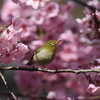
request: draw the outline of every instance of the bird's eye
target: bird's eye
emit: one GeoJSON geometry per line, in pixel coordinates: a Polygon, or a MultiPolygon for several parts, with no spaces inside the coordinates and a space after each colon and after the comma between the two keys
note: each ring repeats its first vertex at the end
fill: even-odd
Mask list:
{"type": "Polygon", "coordinates": [[[55,45],[55,43],[53,42],[51,42],[51,45],[55,45]]]}

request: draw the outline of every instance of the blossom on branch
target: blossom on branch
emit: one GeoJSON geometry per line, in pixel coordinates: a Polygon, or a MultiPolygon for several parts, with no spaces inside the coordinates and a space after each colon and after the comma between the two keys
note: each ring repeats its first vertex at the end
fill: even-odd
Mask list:
{"type": "MultiPolygon", "coordinates": [[[[87,8],[85,8],[84,12],[86,16],[82,19],[79,19],[79,18],[75,20],[79,23],[80,27],[80,41],[88,44],[89,45],[100,45],[100,11],[96,10],[94,11],[96,12],[92,12],[87,8]]],[[[88,1],[87,4],[94,7],[98,9],[100,9],[100,2],[98,0],[94,0],[92,1],[88,1]]]]}
{"type": "Polygon", "coordinates": [[[2,62],[5,66],[6,65],[15,61],[20,61],[25,55],[27,51],[28,53],[28,47],[22,43],[20,43],[20,38],[22,31],[21,24],[22,26],[21,20],[17,17],[15,18],[13,18],[12,23],[8,28],[4,30],[0,36],[0,58],[1,64],[2,62]]]}
{"type": "Polygon", "coordinates": [[[25,5],[33,7],[35,9],[39,8],[40,7],[44,7],[48,1],[51,1],[49,0],[12,0],[13,2],[23,5],[25,5]]]}

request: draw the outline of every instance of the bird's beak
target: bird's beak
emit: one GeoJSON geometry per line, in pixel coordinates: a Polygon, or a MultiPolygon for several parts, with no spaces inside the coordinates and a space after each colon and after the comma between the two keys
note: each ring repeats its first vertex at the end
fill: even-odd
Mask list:
{"type": "Polygon", "coordinates": [[[63,40],[59,40],[58,42],[57,40],[57,44],[62,41],[63,40]]]}
{"type": "Polygon", "coordinates": [[[58,43],[62,41],[63,40],[59,40],[58,43]]]}

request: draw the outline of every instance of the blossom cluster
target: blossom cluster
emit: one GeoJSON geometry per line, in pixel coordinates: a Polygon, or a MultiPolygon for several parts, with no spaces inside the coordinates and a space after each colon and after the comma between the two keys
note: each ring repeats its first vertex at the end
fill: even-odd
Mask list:
{"type": "Polygon", "coordinates": [[[24,57],[26,53],[26,52],[30,51],[28,50],[28,46],[24,44],[21,42],[20,43],[20,38],[22,31],[21,24],[21,20],[17,17],[16,17],[12,19],[12,24],[9,26],[7,28],[3,26],[1,27],[0,42],[0,62],[5,65],[6,65],[13,62],[20,62],[21,59],[24,58],[24,57]],[[3,28],[5,28],[7,29],[3,30],[3,28]]]}
{"type": "MultiPolygon", "coordinates": [[[[66,4],[62,5],[57,3],[57,2],[46,0],[9,0],[5,1],[3,6],[1,10],[1,17],[2,23],[0,25],[2,29],[4,23],[10,23],[10,25],[4,30],[3,31],[0,36],[0,56],[1,54],[0,61],[5,65],[6,65],[14,61],[19,62],[24,65],[29,61],[34,52],[46,42],[50,40],[62,40],[62,41],[58,46],[56,53],[55,60],[54,58],[53,62],[46,66],[49,69],[64,69],[68,68],[75,69],[85,69],[89,68],[92,69],[99,68],[100,66],[89,66],[84,65],[84,64],[92,62],[94,60],[100,62],[100,52],[99,54],[100,49],[99,44],[100,46],[100,25],[99,21],[100,19],[100,11],[96,10],[94,11],[96,12],[92,12],[87,8],[85,8],[84,13],[87,16],[82,19],[77,18],[76,20],[71,16],[71,12],[75,8],[75,4],[71,1],[68,1],[66,4]],[[79,65],[83,65],[84,66],[79,66],[79,65]]],[[[96,95],[100,94],[100,89],[99,85],[100,83],[99,74],[93,73],[82,74],[77,75],[70,73],[66,73],[52,74],[40,72],[27,72],[17,71],[15,75],[15,80],[18,86],[22,93],[31,96],[35,96],[39,97],[43,96],[49,99],[53,99],[53,100],[57,99],[68,100],[74,100],[74,98],[84,98],[90,95],[96,95]]],[[[100,2],[97,0],[91,0],[93,1],[88,1],[87,4],[94,7],[99,9],[100,7],[100,2]]],[[[35,65],[33,66],[37,67],[41,67],[43,66],[35,65]]]]}
{"type": "MultiPolygon", "coordinates": [[[[79,29],[80,33],[80,41],[84,42],[89,45],[92,45],[97,46],[95,45],[99,46],[100,44],[100,11],[96,10],[92,12],[92,11],[87,8],[86,7],[84,11],[83,11],[85,14],[87,16],[82,19],[79,19],[79,18],[75,20],[79,23],[80,27],[80,31],[79,29]]],[[[98,0],[94,0],[92,1],[88,1],[87,4],[88,5],[93,7],[97,9],[100,9],[100,2],[98,0]]]]}
{"type": "Polygon", "coordinates": [[[11,0],[14,2],[21,5],[21,6],[28,5],[26,6],[30,6],[35,9],[36,9],[40,7],[44,7],[49,0],[11,0]]]}

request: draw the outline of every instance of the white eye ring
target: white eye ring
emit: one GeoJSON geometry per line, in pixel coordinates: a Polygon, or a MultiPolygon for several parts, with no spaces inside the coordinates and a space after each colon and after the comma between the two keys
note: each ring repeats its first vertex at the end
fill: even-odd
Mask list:
{"type": "Polygon", "coordinates": [[[53,42],[51,42],[51,45],[55,45],[55,43],[53,42]]]}

